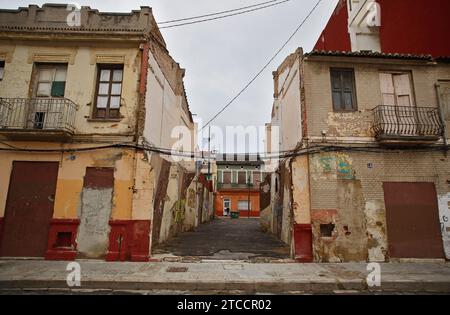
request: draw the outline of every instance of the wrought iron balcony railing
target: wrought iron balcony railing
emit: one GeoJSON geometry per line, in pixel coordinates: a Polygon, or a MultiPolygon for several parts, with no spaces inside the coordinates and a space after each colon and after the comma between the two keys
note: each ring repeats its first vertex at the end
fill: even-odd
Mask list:
{"type": "Polygon", "coordinates": [[[77,109],[77,105],[69,99],[63,98],[35,98],[31,99],[21,98],[0,98],[0,131],[4,130],[21,131],[60,131],[71,134],[74,132],[75,117],[77,109]]]}
{"type": "Polygon", "coordinates": [[[431,140],[436,141],[443,133],[444,127],[440,117],[438,108],[430,107],[400,106],[390,106],[382,105],[373,109],[374,115],[374,121],[373,128],[375,132],[375,135],[378,140],[394,140],[398,139],[403,140],[409,139],[420,140],[431,140]]]}
{"type": "Polygon", "coordinates": [[[259,190],[260,186],[260,184],[258,183],[250,183],[245,184],[233,183],[229,183],[217,182],[217,190],[259,190]]]}

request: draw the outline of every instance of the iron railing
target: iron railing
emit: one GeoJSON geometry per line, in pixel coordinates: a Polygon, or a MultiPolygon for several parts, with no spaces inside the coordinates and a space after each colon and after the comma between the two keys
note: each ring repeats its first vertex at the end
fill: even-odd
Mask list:
{"type": "Polygon", "coordinates": [[[31,99],[23,98],[0,98],[0,130],[29,130],[62,131],[70,133],[74,133],[75,117],[77,109],[77,105],[69,99],[63,98],[35,98],[31,99]]]}
{"type": "Polygon", "coordinates": [[[428,137],[439,138],[443,133],[444,127],[440,117],[438,108],[432,107],[398,106],[390,106],[382,105],[373,109],[374,115],[374,121],[373,128],[377,138],[390,137],[428,137]]]}

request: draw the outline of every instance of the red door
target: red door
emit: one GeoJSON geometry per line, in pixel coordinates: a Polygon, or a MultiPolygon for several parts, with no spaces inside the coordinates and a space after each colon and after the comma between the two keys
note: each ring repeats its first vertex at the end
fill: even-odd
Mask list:
{"type": "Polygon", "coordinates": [[[46,251],[50,222],[53,215],[53,211],[54,201],[58,171],[58,162],[13,162],[13,166],[10,181],[5,212],[3,232],[1,237],[0,256],[7,257],[43,257],[46,251]]]}
{"type": "Polygon", "coordinates": [[[435,187],[433,183],[391,183],[383,183],[386,209],[387,229],[390,256],[394,258],[444,258],[443,243],[440,228],[437,198],[435,187]]]}

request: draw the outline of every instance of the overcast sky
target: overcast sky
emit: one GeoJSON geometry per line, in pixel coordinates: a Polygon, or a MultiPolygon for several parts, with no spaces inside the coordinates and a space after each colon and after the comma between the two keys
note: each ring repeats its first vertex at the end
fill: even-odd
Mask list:
{"type": "MultiPolygon", "coordinates": [[[[191,112],[206,122],[240,90],[261,68],[283,44],[318,0],[292,0],[281,5],[241,15],[194,25],[161,30],[171,55],[186,69],[185,85],[191,112]]],[[[305,51],[310,51],[313,47],[336,5],[337,0],[324,0],[309,20],[281,54],[248,90],[213,123],[222,127],[233,125],[261,126],[270,121],[273,98],[273,86],[272,73],[284,59],[298,47],[303,47],[305,51]]],[[[128,12],[141,6],[151,6],[157,22],[199,15],[251,5],[265,0],[129,0],[125,1],[97,0],[79,0],[75,3],[108,12],[128,12]]],[[[0,0],[1,7],[14,9],[20,6],[27,6],[31,3],[41,5],[45,3],[63,3],[63,0],[52,1],[22,0],[0,0]]],[[[241,142],[236,150],[242,152],[245,148],[241,142]]],[[[256,151],[256,144],[250,146],[250,152],[256,151]]]]}

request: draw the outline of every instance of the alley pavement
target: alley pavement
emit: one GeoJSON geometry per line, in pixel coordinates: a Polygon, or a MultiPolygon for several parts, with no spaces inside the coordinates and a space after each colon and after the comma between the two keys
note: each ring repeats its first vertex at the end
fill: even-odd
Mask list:
{"type": "Polygon", "coordinates": [[[0,264],[0,294],[32,292],[49,293],[53,292],[70,294],[79,293],[109,293],[114,292],[153,293],[175,292],[179,294],[221,294],[240,293],[253,294],[258,293],[281,294],[340,294],[355,293],[360,294],[395,293],[450,293],[450,262],[409,263],[381,263],[381,286],[369,287],[367,281],[368,272],[366,263],[321,264],[277,263],[246,263],[238,261],[225,261],[189,263],[169,262],[136,263],[124,262],[113,263],[100,261],[79,260],[81,275],[81,287],[69,287],[66,280],[71,271],[66,271],[69,262],[34,260],[2,260],[0,264]]]}
{"type": "Polygon", "coordinates": [[[162,245],[157,246],[153,251],[153,255],[162,258],[170,256],[185,257],[189,257],[192,259],[231,260],[236,259],[252,261],[258,261],[276,259],[288,259],[290,256],[290,250],[288,246],[273,235],[262,230],[258,218],[249,218],[231,219],[227,217],[219,217],[212,221],[201,225],[194,231],[184,233],[162,245]]]}

